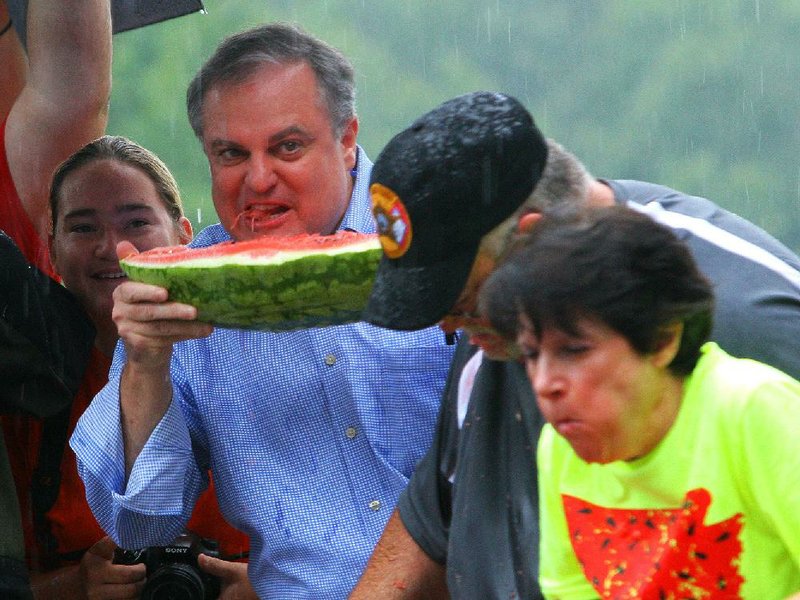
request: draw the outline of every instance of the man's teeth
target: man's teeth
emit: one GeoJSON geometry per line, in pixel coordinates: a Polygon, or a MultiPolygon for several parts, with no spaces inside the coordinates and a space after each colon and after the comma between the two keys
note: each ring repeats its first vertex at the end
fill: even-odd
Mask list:
{"type": "Polygon", "coordinates": [[[116,279],[126,277],[126,274],[123,272],[119,272],[117,273],[101,274],[97,275],[98,278],[103,279],[116,279]]]}

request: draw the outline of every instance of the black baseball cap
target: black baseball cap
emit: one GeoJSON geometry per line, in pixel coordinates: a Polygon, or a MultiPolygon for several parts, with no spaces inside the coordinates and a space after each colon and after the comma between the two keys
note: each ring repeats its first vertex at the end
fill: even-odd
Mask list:
{"type": "Polygon", "coordinates": [[[514,213],[531,193],[543,170],[547,155],[546,141],[523,104],[511,97],[498,92],[474,92],[447,101],[419,118],[406,129],[391,139],[378,156],[372,170],[370,183],[373,211],[384,252],[363,318],[372,324],[397,330],[413,330],[430,326],[441,320],[455,304],[467,280],[482,237],[514,213]]]}

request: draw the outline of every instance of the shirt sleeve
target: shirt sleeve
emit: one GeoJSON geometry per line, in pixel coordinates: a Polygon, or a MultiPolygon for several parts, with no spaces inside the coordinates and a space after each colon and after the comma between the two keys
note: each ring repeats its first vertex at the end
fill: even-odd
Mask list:
{"type": "Polygon", "coordinates": [[[402,521],[411,536],[430,558],[443,565],[447,560],[452,503],[452,483],[449,478],[455,473],[459,435],[457,417],[459,380],[463,367],[477,349],[463,340],[456,351],[444,391],[433,441],[427,453],[417,466],[414,473],[399,499],[397,507],[402,521]]]}
{"type": "Polygon", "coordinates": [[[169,544],[180,534],[191,513],[196,500],[207,484],[207,474],[198,467],[192,449],[192,441],[180,406],[178,388],[173,385],[173,400],[164,416],[154,430],[135,463],[126,484],[124,454],[119,405],[119,382],[125,354],[119,345],[108,382],[81,417],[70,440],[70,445],[76,454],[79,473],[85,484],[88,503],[101,526],[121,547],[132,548],[169,544]]]}
{"type": "Polygon", "coordinates": [[[740,485],[749,492],[751,504],[763,515],[768,527],[772,528],[794,561],[796,567],[800,568],[800,513],[797,509],[800,504],[800,455],[798,451],[797,434],[800,429],[800,382],[787,377],[760,384],[756,389],[750,392],[736,430],[730,434],[736,438],[730,441],[729,446],[739,451],[736,464],[741,466],[734,472],[740,479],[740,485]]]}

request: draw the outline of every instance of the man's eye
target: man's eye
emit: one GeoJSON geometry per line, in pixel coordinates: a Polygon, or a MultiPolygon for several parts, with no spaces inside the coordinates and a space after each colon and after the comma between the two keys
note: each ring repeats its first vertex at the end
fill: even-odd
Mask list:
{"type": "Polygon", "coordinates": [[[96,229],[92,226],[87,224],[78,224],[70,227],[69,230],[72,233],[77,233],[81,234],[84,233],[91,233],[96,229]]]}
{"type": "Polygon", "coordinates": [[[136,219],[131,221],[130,221],[127,226],[129,228],[134,228],[134,229],[148,226],[150,222],[143,219],[136,219]]]}
{"type": "Polygon", "coordinates": [[[522,355],[526,360],[530,360],[534,361],[538,359],[540,353],[538,348],[533,348],[522,346],[521,345],[520,350],[522,355]]]}
{"type": "Polygon", "coordinates": [[[284,156],[290,156],[295,155],[301,151],[303,147],[302,143],[296,140],[284,140],[277,145],[276,149],[278,154],[284,156]]]}
{"type": "Polygon", "coordinates": [[[245,154],[241,150],[234,148],[228,148],[218,152],[217,155],[220,160],[224,162],[228,162],[237,160],[245,154]]]}

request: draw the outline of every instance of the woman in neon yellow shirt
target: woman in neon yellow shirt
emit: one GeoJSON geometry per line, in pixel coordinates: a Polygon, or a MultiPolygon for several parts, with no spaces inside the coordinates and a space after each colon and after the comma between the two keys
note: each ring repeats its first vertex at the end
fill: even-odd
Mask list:
{"type": "Polygon", "coordinates": [[[539,490],[541,511],[540,580],[545,596],[558,599],[617,598],[784,598],[800,589],[800,387],[796,380],[762,363],[730,356],[708,339],[712,325],[713,292],[682,242],[669,230],[628,207],[612,207],[567,218],[545,217],[524,247],[491,277],[482,294],[482,306],[497,329],[517,338],[540,410],[548,421],[538,445],[539,490]]]}

